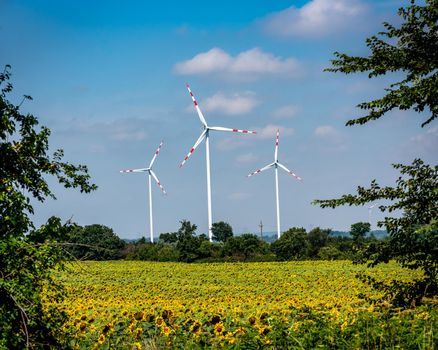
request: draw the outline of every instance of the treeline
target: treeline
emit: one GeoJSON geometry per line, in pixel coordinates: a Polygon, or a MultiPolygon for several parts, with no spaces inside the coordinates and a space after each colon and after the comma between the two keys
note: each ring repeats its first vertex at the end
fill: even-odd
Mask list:
{"type": "Polygon", "coordinates": [[[208,262],[249,261],[277,261],[319,259],[324,260],[353,259],[361,249],[378,241],[374,236],[366,237],[370,229],[370,223],[360,222],[351,225],[350,236],[333,236],[331,230],[317,227],[308,232],[303,228],[293,227],[282,233],[281,238],[273,242],[269,243],[250,233],[235,236],[231,227],[228,223],[222,222],[214,223],[212,231],[214,242],[210,242],[206,234],[196,234],[197,226],[189,221],[183,220],[178,232],[162,233],[157,243],[150,243],[143,238],[135,242],[128,243],[118,237],[111,228],[101,225],[91,225],[83,227],[75,225],[66,236],[64,240],[65,248],[71,257],[80,260],[115,260],[120,259],[153,261],[208,262]]]}

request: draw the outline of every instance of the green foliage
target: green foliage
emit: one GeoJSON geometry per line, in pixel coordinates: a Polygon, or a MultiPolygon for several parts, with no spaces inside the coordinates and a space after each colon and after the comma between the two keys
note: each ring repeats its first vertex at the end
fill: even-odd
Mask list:
{"type": "Polygon", "coordinates": [[[389,240],[371,243],[362,253],[360,261],[368,261],[371,266],[394,259],[401,263],[403,267],[422,270],[424,274],[424,279],[415,281],[411,287],[399,284],[396,280],[390,285],[385,286],[376,284],[380,289],[385,290],[395,303],[402,305],[410,305],[414,302],[420,301],[423,296],[432,296],[438,294],[438,283],[437,279],[438,269],[438,227],[437,223],[438,213],[438,166],[433,167],[416,158],[412,165],[394,164],[395,168],[400,170],[402,176],[397,179],[395,187],[380,187],[374,179],[371,183],[370,188],[358,187],[356,195],[345,195],[338,199],[328,200],[318,200],[314,202],[324,208],[329,207],[334,208],[341,205],[361,205],[378,200],[388,200],[389,204],[379,206],[380,211],[391,213],[397,211],[402,212],[401,217],[386,217],[378,226],[384,226],[389,234],[389,240]]]}
{"type": "Polygon", "coordinates": [[[178,251],[174,245],[166,244],[158,242],[157,244],[151,243],[142,242],[128,246],[124,253],[127,260],[133,260],[156,261],[163,262],[174,261],[178,261],[179,255],[178,251]]]}
{"type": "Polygon", "coordinates": [[[165,243],[172,244],[177,242],[178,241],[178,237],[176,232],[171,232],[169,233],[161,233],[159,237],[159,241],[163,243],[165,243]]]}
{"type": "Polygon", "coordinates": [[[162,261],[205,262],[254,261],[301,260],[306,259],[343,260],[355,257],[359,246],[372,244],[376,245],[381,242],[373,238],[364,238],[360,245],[354,245],[353,238],[342,236],[332,236],[332,230],[316,227],[306,234],[305,230],[301,228],[292,228],[288,234],[279,242],[269,244],[253,234],[246,234],[239,236],[232,236],[225,242],[210,242],[205,234],[195,235],[196,227],[184,219],[178,232],[161,233],[158,243],[150,244],[143,238],[137,242],[126,245],[122,252],[122,257],[131,260],[162,261]]]}
{"type": "MultiPolygon", "coordinates": [[[[364,249],[358,261],[369,261],[370,267],[394,258],[405,267],[412,269],[421,269],[424,273],[424,279],[408,284],[397,281],[387,284],[374,280],[367,280],[375,287],[384,291],[394,304],[404,306],[419,302],[423,296],[438,294],[437,274],[438,268],[437,236],[438,198],[437,179],[438,167],[426,165],[418,158],[410,165],[397,164],[393,166],[407,178],[399,177],[395,187],[380,188],[376,181],[372,181],[369,190],[358,186],[357,195],[346,195],[334,200],[319,200],[314,202],[324,207],[335,207],[341,205],[363,205],[378,199],[388,200],[392,204],[382,205],[378,208],[383,212],[401,211],[402,217],[387,217],[378,225],[385,226],[390,236],[388,240],[372,242],[364,249]]],[[[332,60],[332,67],[326,71],[349,73],[368,72],[370,78],[376,77],[397,71],[403,77],[401,81],[391,84],[382,98],[359,104],[360,109],[368,110],[368,114],[360,118],[348,121],[346,125],[363,124],[379,118],[395,108],[402,110],[412,109],[417,112],[430,112],[422,126],[431,122],[438,116],[438,2],[434,0],[425,0],[424,5],[416,5],[415,0],[411,0],[410,6],[399,9],[398,14],[402,20],[398,27],[384,22],[385,31],[366,40],[371,52],[370,57],[354,57],[335,52],[337,59],[332,60]]]]}
{"type": "Polygon", "coordinates": [[[402,80],[391,84],[386,90],[386,95],[373,101],[360,103],[358,107],[368,111],[368,115],[348,121],[346,125],[363,124],[371,120],[378,119],[388,112],[396,108],[403,110],[413,109],[418,112],[429,110],[430,116],[422,123],[422,127],[438,117],[438,0],[425,0],[425,5],[415,5],[415,0],[411,0],[411,6],[399,9],[398,14],[403,20],[399,27],[384,22],[385,31],[366,40],[367,47],[372,51],[368,57],[349,56],[338,52],[334,53],[337,59],[331,61],[333,67],[326,70],[333,72],[342,72],[346,74],[361,72],[368,72],[369,79],[390,73],[398,72],[403,76],[402,80]]]}
{"type": "Polygon", "coordinates": [[[216,259],[220,257],[221,256],[222,248],[219,244],[215,244],[211,242],[207,239],[204,239],[201,243],[198,250],[199,254],[202,259],[206,259],[211,258],[216,259]]]}
{"type": "Polygon", "coordinates": [[[306,257],[308,248],[307,234],[305,229],[301,228],[293,227],[283,233],[279,239],[271,244],[271,249],[277,256],[279,260],[298,260],[306,257]]]}
{"type": "Polygon", "coordinates": [[[352,236],[353,240],[356,244],[359,244],[363,242],[367,233],[370,232],[371,227],[370,223],[364,222],[358,222],[356,223],[351,225],[350,234],[352,236]]]}
{"type": "MultiPolygon", "coordinates": [[[[33,227],[29,214],[34,214],[33,207],[27,193],[38,201],[43,202],[47,197],[56,198],[46,182],[46,175],[55,176],[59,182],[67,188],[79,188],[81,192],[89,192],[96,189],[96,185],[90,185],[88,172],[86,167],[82,165],[77,166],[61,161],[63,156],[63,150],[59,149],[51,157],[47,154],[49,146],[48,141],[50,133],[48,128],[42,126],[38,132],[38,119],[30,114],[24,115],[19,112],[20,105],[16,106],[7,100],[7,95],[12,92],[12,85],[8,82],[10,75],[8,65],[0,76],[0,85],[2,89],[0,95],[0,152],[1,156],[0,177],[0,238],[15,237],[21,237],[33,227]]],[[[25,96],[23,100],[31,100],[30,96],[25,96]]]]}
{"type": "Polygon", "coordinates": [[[9,240],[0,240],[0,262],[2,277],[0,281],[0,348],[4,349],[33,347],[40,348],[45,344],[65,346],[65,337],[60,329],[66,320],[66,315],[52,306],[48,308],[44,306],[49,302],[53,303],[59,301],[63,296],[59,283],[53,276],[53,271],[62,269],[63,251],[58,247],[47,244],[36,244],[20,239],[9,238],[9,240]]]}
{"type": "Polygon", "coordinates": [[[334,246],[324,246],[319,249],[318,253],[318,257],[322,260],[334,260],[343,259],[345,258],[341,251],[337,248],[334,246]]]}
{"type": "Polygon", "coordinates": [[[308,256],[312,258],[314,258],[318,256],[318,254],[319,250],[327,245],[331,231],[330,229],[322,229],[318,227],[317,227],[308,232],[307,237],[308,245],[309,243],[308,250],[308,256]]]}
{"type": "Polygon", "coordinates": [[[232,228],[228,223],[221,221],[212,224],[212,228],[213,240],[219,242],[226,242],[229,238],[233,236],[233,232],[232,228]]]}
{"type": "Polygon", "coordinates": [[[113,231],[112,229],[103,225],[94,224],[83,227],[77,226],[69,232],[67,242],[73,244],[68,247],[69,252],[77,259],[85,260],[113,260],[121,258],[121,250],[126,246],[125,242],[118,237],[113,231]]]}
{"type": "Polygon", "coordinates": [[[223,250],[223,255],[232,257],[236,260],[246,260],[253,259],[260,256],[267,254],[269,249],[267,243],[259,239],[256,235],[247,233],[239,236],[235,236],[228,239],[224,245],[223,250]]]}
{"type": "Polygon", "coordinates": [[[89,192],[97,188],[89,182],[90,178],[86,167],[82,165],[74,165],[62,161],[63,151],[58,149],[52,156],[48,155],[48,139],[51,131],[45,127],[39,128],[37,118],[29,114],[24,115],[20,111],[21,104],[26,100],[31,100],[30,96],[25,96],[19,106],[15,105],[7,99],[12,90],[10,81],[10,66],[6,66],[0,78],[0,203],[0,348],[67,348],[66,336],[63,332],[62,326],[66,316],[54,306],[47,307],[45,301],[59,301],[63,296],[61,287],[52,276],[53,272],[63,268],[64,251],[62,246],[54,241],[70,230],[69,225],[62,225],[59,218],[51,218],[39,230],[35,230],[30,216],[34,213],[31,199],[43,202],[47,197],[55,198],[47,183],[48,176],[53,176],[65,187],[79,188],[81,192],[89,192]]]}
{"type": "Polygon", "coordinates": [[[201,255],[199,249],[203,241],[207,240],[206,239],[205,235],[201,237],[195,235],[197,227],[194,223],[193,226],[188,220],[181,221],[181,226],[176,235],[178,239],[176,246],[179,253],[179,261],[186,262],[192,262],[198,259],[201,255]]]}
{"type": "Polygon", "coordinates": [[[352,259],[354,255],[353,252],[353,240],[349,237],[344,237],[338,236],[340,237],[329,237],[328,246],[331,247],[335,247],[341,254],[338,259],[352,259]]]}
{"type": "Polygon", "coordinates": [[[187,238],[192,237],[196,234],[197,225],[195,224],[191,224],[191,222],[187,220],[183,220],[179,222],[181,223],[181,225],[180,229],[176,232],[177,242],[182,241],[187,238]]]}

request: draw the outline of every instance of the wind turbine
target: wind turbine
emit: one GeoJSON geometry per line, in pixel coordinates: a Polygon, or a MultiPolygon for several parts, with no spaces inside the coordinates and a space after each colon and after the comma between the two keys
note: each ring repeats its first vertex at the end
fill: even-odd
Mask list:
{"type": "Polygon", "coordinates": [[[373,204],[368,207],[368,221],[370,225],[370,227],[372,226],[371,221],[371,215],[372,209],[378,204],[376,203],[373,204]]]}
{"type": "Polygon", "coordinates": [[[163,142],[161,142],[158,147],[148,167],[147,168],[128,170],[123,170],[119,171],[122,173],[141,172],[146,172],[148,173],[149,183],[149,199],[150,233],[150,240],[152,244],[154,240],[153,226],[152,203],[152,193],[151,188],[152,178],[154,179],[164,194],[166,194],[166,192],[160,182],[155,173],[153,172],[152,167],[159,152],[163,144],[163,142]]]}
{"type": "Polygon", "coordinates": [[[278,240],[280,237],[280,217],[279,196],[278,173],[278,169],[279,167],[288,173],[293,176],[298,180],[302,180],[303,179],[291,171],[278,161],[278,155],[279,133],[279,128],[276,135],[276,142],[274,156],[274,162],[269,164],[262,168],[251,173],[246,177],[250,177],[261,172],[266,170],[270,168],[275,168],[275,174],[276,196],[276,202],[277,224],[277,234],[278,240]]]}
{"type": "Polygon", "coordinates": [[[209,137],[210,130],[217,131],[222,131],[235,132],[249,134],[256,134],[256,132],[247,130],[234,129],[222,127],[212,127],[208,125],[188,84],[186,82],[186,86],[190,95],[192,99],[200,120],[203,126],[203,130],[201,134],[189,152],[180,165],[180,169],[181,168],[199,145],[205,138],[206,156],[207,182],[207,191],[208,213],[208,226],[209,240],[212,241],[212,219],[211,196],[211,185],[210,162],[209,137]]]}

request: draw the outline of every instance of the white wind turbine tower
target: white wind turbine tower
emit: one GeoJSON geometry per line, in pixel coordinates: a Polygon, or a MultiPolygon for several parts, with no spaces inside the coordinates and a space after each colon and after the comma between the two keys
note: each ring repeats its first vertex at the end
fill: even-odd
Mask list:
{"type": "Polygon", "coordinates": [[[253,172],[246,176],[250,177],[261,172],[270,168],[275,168],[275,174],[276,196],[276,203],[277,225],[277,238],[279,239],[281,234],[280,231],[280,217],[279,196],[278,173],[278,169],[279,167],[288,173],[293,176],[298,180],[302,180],[298,175],[286,168],[283,164],[279,163],[278,158],[278,152],[279,134],[279,130],[277,130],[276,141],[274,156],[274,162],[269,164],[264,167],[253,172]]]}
{"type": "Polygon", "coordinates": [[[371,216],[372,210],[377,204],[378,203],[376,203],[372,204],[372,205],[368,207],[368,221],[370,225],[371,228],[372,225],[371,220],[371,216]]]}
{"type": "Polygon", "coordinates": [[[153,224],[152,205],[152,191],[151,187],[152,177],[156,181],[158,185],[164,194],[167,194],[157,177],[155,173],[153,172],[152,167],[159,152],[163,144],[163,142],[161,142],[156,151],[148,167],[147,168],[128,170],[123,170],[119,171],[122,173],[141,172],[146,172],[148,173],[149,183],[149,205],[150,227],[150,240],[152,244],[154,240],[153,224]]]}
{"type": "Polygon", "coordinates": [[[208,125],[188,84],[186,86],[192,99],[200,120],[203,125],[203,130],[201,134],[189,152],[180,165],[180,169],[199,145],[205,138],[206,156],[207,182],[207,191],[208,213],[208,224],[209,240],[212,241],[212,219],[211,196],[211,186],[210,163],[209,136],[210,130],[217,131],[223,131],[243,133],[256,134],[256,132],[252,131],[236,129],[227,128],[223,127],[212,127],[208,125]]]}

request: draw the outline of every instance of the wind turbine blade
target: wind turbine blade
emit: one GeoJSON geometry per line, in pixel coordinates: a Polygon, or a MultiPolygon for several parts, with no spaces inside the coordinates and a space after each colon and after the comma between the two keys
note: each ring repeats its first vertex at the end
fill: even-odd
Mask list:
{"type": "Polygon", "coordinates": [[[270,168],[274,166],[273,165],[276,163],[272,163],[268,165],[251,173],[248,175],[246,176],[249,177],[250,177],[261,172],[270,168]]]}
{"type": "Polygon", "coordinates": [[[164,188],[161,184],[156,175],[151,169],[150,172],[150,173],[154,179],[157,183],[161,190],[162,190],[163,194],[166,194],[166,192],[164,188]]]}
{"type": "Polygon", "coordinates": [[[206,135],[207,131],[207,129],[205,129],[201,134],[197,141],[196,142],[187,155],[182,162],[179,167],[181,168],[192,154],[199,145],[202,142],[206,135]]]}
{"type": "Polygon", "coordinates": [[[291,171],[283,165],[282,164],[277,162],[277,165],[287,172],[291,175],[295,177],[298,180],[302,180],[302,178],[298,176],[298,175],[291,171]]]}
{"type": "Polygon", "coordinates": [[[154,163],[157,156],[163,144],[163,142],[162,140],[158,147],[149,165],[149,168],[151,168],[153,164],[154,163]]]}
{"type": "Polygon", "coordinates": [[[277,131],[276,138],[275,153],[274,157],[276,162],[278,161],[278,152],[279,136],[279,128],[277,131]]]}
{"type": "Polygon", "coordinates": [[[149,170],[149,168],[144,168],[142,169],[134,169],[130,170],[132,169],[121,170],[120,173],[124,173],[137,172],[145,172],[149,170]]]}
{"type": "Polygon", "coordinates": [[[198,114],[200,120],[202,124],[206,127],[207,127],[207,123],[202,113],[194,96],[188,84],[186,82],[186,86],[192,99],[196,110],[198,114]]]}
{"type": "Polygon", "coordinates": [[[209,129],[217,131],[222,131],[237,132],[241,133],[256,134],[256,132],[255,131],[245,130],[236,129],[221,127],[209,127],[209,129]]]}

